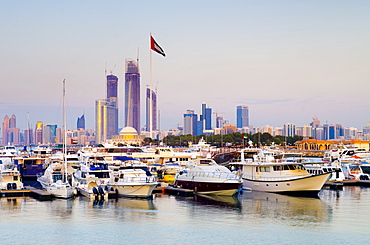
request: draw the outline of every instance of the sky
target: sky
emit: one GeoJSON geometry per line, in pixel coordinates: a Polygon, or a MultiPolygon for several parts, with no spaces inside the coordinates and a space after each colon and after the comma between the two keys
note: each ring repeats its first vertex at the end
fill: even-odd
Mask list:
{"type": "Polygon", "coordinates": [[[17,115],[17,127],[24,129],[30,124],[33,128],[37,121],[62,125],[62,80],[66,80],[67,128],[76,128],[77,117],[85,114],[87,129],[95,129],[95,100],[106,98],[106,72],[117,75],[119,79],[120,122],[118,126],[123,127],[125,58],[139,59],[141,78],[141,126],[145,125],[145,89],[150,83],[150,60],[149,39],[151,32],[157,43],[165,50],[166,58],[153,52],[153,88],[157,89],[161,131],[183,125],[183,114],[191,108],[199,115],[203,101],[230,123],[236,123],[236,105],[249,105],[250,126],[261,127],[268,125],[279,128],[286,123],[294,123],[298,126],[308,125],[315,115],[323,123],[336,124],[361,129],[370,122],[370,1],[315,0],[311,1],[250,0],[236,1],[109,1],[40,1],[0,0],[0,78],[1,82],[0,117],[17,115]]]}

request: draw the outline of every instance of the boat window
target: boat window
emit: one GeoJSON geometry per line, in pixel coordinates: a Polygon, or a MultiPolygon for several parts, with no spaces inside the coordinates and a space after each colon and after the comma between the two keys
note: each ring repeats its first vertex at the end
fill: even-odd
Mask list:
{"type": "Polygon", "coordinates": [[[283,170],[283,166],[273,166],[274,171],[282,171],[283,170]]]}
{"type": "Polygon", "coordinates": [[[294,166],[292,165],[287,165],[290,171],[291,170],[295,170],[294,166]]]}
{"type": "Polygon", "coordinates": [[[283,165],[283,170],[289,170],[289,169],[288,165],[283,165]]]}
{"type": "Polygon", "coordinates": [[[256,172],[259,172],[259,167],[256,167],[256,172]]]}
{"type": "Polygon", "coordinates": [[[270,172],[270,167],[260,167],[260,172],[270,172]]]}

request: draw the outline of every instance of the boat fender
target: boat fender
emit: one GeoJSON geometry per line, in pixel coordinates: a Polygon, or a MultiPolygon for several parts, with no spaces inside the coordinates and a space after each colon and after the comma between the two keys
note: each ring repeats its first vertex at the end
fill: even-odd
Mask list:
{"type": "Polygon", "coordinates": [[[96,187],[93,187],[92,190],[95,195],[98,195],[99,193],[96,187]]]}
{"type": "Polygon", "coordinates": [[[104,195],[104,191],[102,187],[98,187],[98,191],[100,195],[104,195]]]}
{"type": "Polygon", "coordinates": [[[17,187],[16,183],[12,183],[12,187],[15,191],[17,188],[17,187]]]}
{"type": "Polygon", "coordinates": [[[12,188],[12,184],[10,183],[8,183],[7,186],[7,190],[10,190],[12,188]]]}

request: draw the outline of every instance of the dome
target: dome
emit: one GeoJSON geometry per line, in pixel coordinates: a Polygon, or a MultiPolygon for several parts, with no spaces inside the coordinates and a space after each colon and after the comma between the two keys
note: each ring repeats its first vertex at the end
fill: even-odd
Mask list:
{"type": "Polygon", "coordinates": [[[138,134],[135,128],[131,127],[126,127],[124,128],[120,131],[120,135],[138,135],[138,134]]]}

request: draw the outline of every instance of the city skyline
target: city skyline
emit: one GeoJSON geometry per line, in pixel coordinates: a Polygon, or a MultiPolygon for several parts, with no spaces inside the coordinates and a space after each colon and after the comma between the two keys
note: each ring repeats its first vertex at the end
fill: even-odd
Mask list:
{"type": "MultiPolygon", "coordinates": [[[[104,2],[92,1],[88,3],[35,1],[21,2],[1,2],[1,19],[4,37],[1,41],[2,58],[0,67],[3,90],[1,104],[2,116],[17,114],[17,127],[25,129],[28,124],[28,112],[33,129],[36,121],[61,125],[62,117],[62,80],[67,79],[67,128],[73,128],[79,115],[85,114],[86,128],[94,130],[95,100],[105,97],[105,70],[112,70],[118,77],[120,81],[124,81],[125,59],[138,56],[140,60],[141,88],[149,84],[149,33],[153,34],[156,40],[166,52],[166,58],[153,54],[153,83],[158,85],[157,108],[161,113],[159,120],[161,130],[167,130],[183,123],[183,113],[187,110],[198,110],[200,104],[205,101],[216,112],[224,112],[221,117],[235,124],[235,105],[245,105],[249,107],[250,125],[257,126],[271,125],[277,127],[287,123],[308,124],[315,115],[323,122],[361,129],[370,121],[366,113],[370,108],[370,98],[366,95],[370,89],[368,65],[370,35],[367,30],[370,23],[370,2],[306,1],[265,1],[261,2],[247,1],[228,3],[206,1],[181,3],[149,7],[151,2],[108,1],[104,2]]],[[[119,86],[119,128],[124,127],[122,82],[119,86]]],[[[145,105],[141,104],[141,128],[145,121],[145,105]]],[[[145,101],[145,90],[141,89],[141,101],[145,101]]]]}

